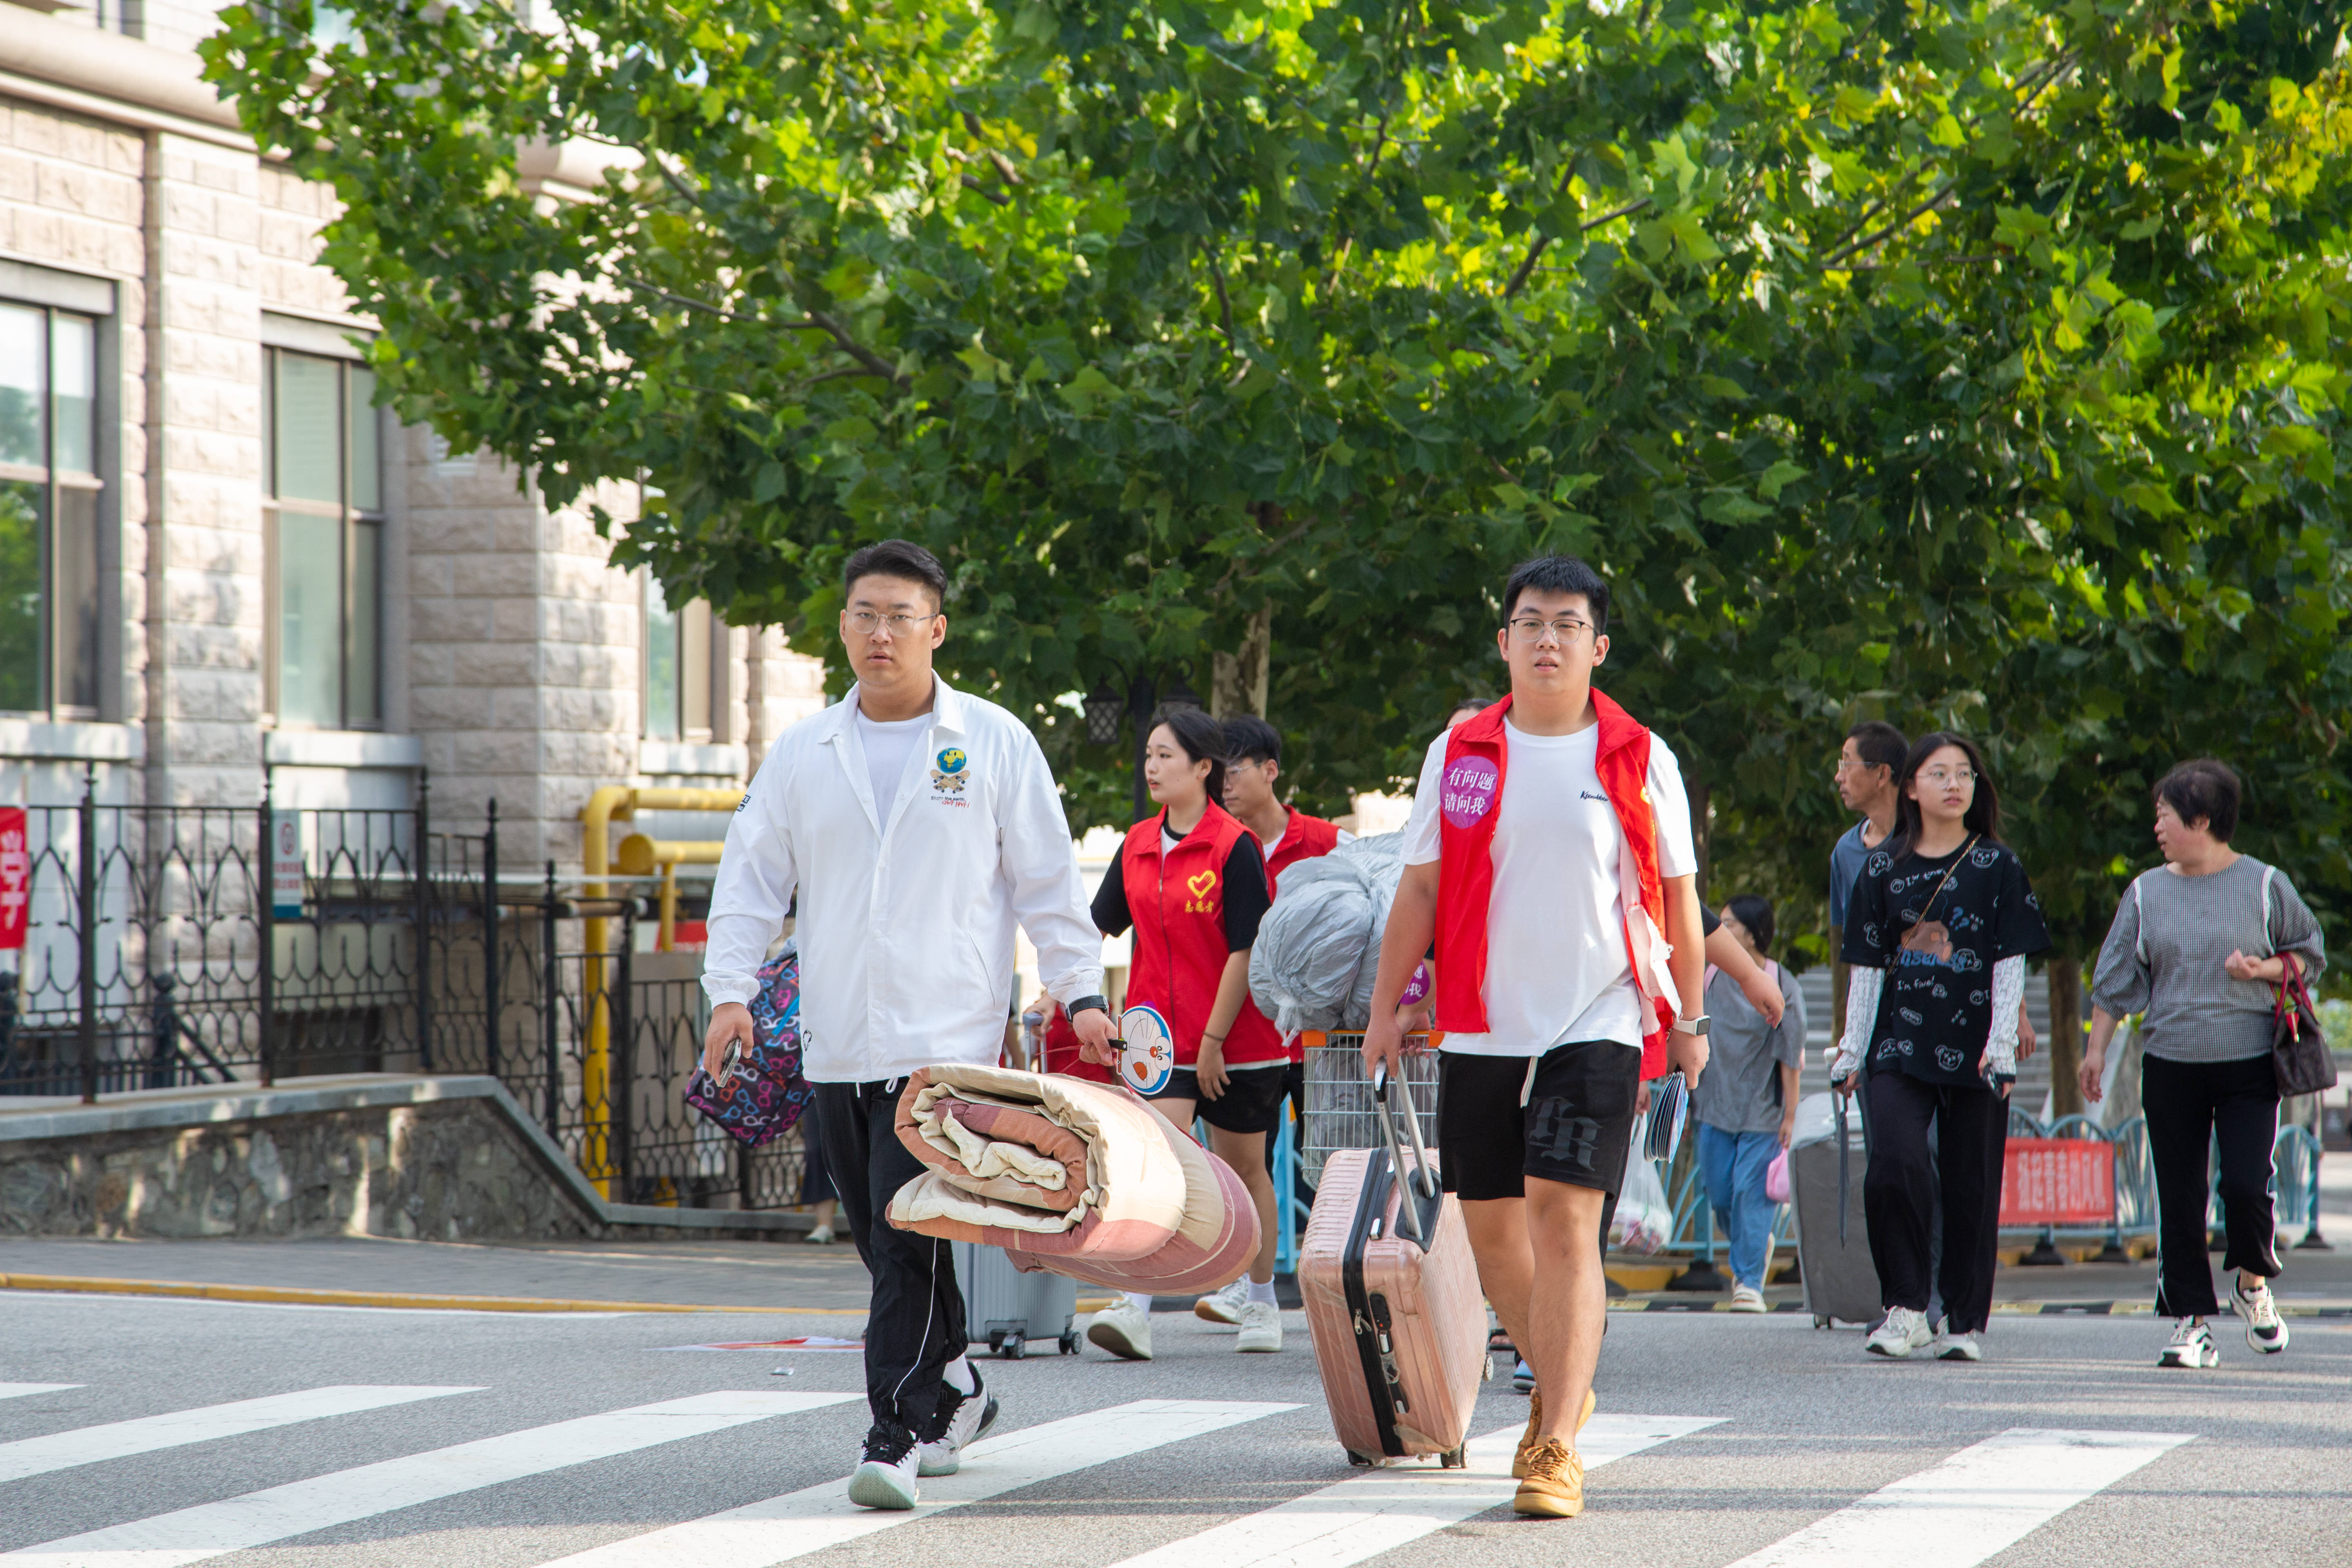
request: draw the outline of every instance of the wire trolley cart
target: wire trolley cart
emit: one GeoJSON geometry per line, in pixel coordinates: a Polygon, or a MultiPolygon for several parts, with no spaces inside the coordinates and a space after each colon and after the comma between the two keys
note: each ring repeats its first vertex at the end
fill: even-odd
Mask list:
{"type": "MultiPolygon", "coordinates": [[[[1306,1031],[1300,1037],[1305,1054],[1306,1110],[1300,1152],[1303,1173],[1309,1185],[1318,1185],[1327,1154],[1339,1150],[1382,1148],[1379,1117],[1360,1055],[1362,1031],[1306,1031]]],[[[1436,1145],[1437,1056],[1434,1047],[1443,1035],[1409,1034],[1398,1087],[1405,1090],[1427,1145],[1436,1145]]]]}

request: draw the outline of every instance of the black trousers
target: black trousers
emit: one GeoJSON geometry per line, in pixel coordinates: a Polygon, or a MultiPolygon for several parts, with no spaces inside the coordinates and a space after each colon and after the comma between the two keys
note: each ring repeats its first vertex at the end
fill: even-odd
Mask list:
{"type": "Polygon", "coordinates": [[[2155,1312],[2179,1318],[2220,1314],[2207,1245],[2208,1150],[2219,1143],[2219,1182],[2227,1244],[2222,1267],[2268,1278],[2282,1272],[2275,1247],[2272,1176],[2279,1104],[2272,1060],[2266,1056],[2229,1061],[2192,1064],[2144,1056],[2142,1099],[2158,1196],[2159,1278],[2155,1312]]]}
{"type": "Polygon", "coordinates": [[[935,1409],[945,1365],[966,1350],[965,1309],[948,1242],[896,1229],[886,1217],[891,1196],[927,1168],[902,1145],[894,1131],[896,1106],[905,1079],[860,1083],[821,1083],[814,1086],[819,1139],[853,1240],[872,1280],[865,1355],[869,1405],[876,1422],[896,1422],[919,1432],[935,1409]]]}
{"type": "Polygon", "coordinates": [[[1997,1264],[1998,1225],[2008,1121],[2008,1100],[1987,1087],[1930,1085],[1895,1070],[1876,1070],[1865,1078],[1867,1159],[1864,1201],[1871,1249],[1881,1284],[1883,1306],[1928,1310],[1931,1279],[1939,1286],[1949,1333],[1976,1332],[1988,1324],[1997,1264]],[[1934,1208],[1940,1194],[1943,1226],[1940,1268],[1932,1262],[1934,1208]]]}

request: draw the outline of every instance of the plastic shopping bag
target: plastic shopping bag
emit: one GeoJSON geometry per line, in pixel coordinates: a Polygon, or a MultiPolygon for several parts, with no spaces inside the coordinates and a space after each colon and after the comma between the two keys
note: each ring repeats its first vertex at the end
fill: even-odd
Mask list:
{"type": "Polygon", "coordinates": [[[1773,1203],[1784,1205],[1791,1201],[1791,1190],[1790,1166],[1790,1150],[1784,1147],[1777,1152],[1768,1166],[1765,1180],[1765,1190],[1768,1199],[1773,1203]]]}
{"type": "Polygon", "coordinates": [[[1657,1254],[1666,1244],[1672,1229],[1673,1215],[1663,1184],[1653,1163],[1644,1156],[1638,1141],[1630,1151],[1611,1227],[1610,1245],[1613,1249],[1645,1256],[1657,1254]]]}

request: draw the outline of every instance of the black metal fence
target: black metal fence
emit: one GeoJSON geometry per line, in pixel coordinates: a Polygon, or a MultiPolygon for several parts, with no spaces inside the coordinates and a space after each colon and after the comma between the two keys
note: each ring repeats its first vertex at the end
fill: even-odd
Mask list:
{"type": "Polygon", "coordinates": [[[27,807],[28,914],[23,949],[0,952],[0,1096],[100,1096],[130,1090],[357,1072],[486,1073],[496,1077],[614,1202],[772,1208],[798,1201],[803,1163],[796,1137],[749,1155],[683,1103],[685,1084],[707,1022],[697,954],[635,952],[651,910],[616,877],[603,889],[560,884],[551,862],[535,876],[501,876],[495,801],[481,833],[435,829],[422,782],[414,808],[105,806],[88,789],[79,804],[27,807]]]}

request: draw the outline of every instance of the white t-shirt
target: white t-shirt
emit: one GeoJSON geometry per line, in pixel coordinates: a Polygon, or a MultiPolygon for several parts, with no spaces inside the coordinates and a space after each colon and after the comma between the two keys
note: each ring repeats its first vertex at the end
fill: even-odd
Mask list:
{"type": "Polygon", "coordinates": [[[856,713],[856,733],[866,760],[877,823],[887,832],[908,767],[933,725],[935,715],[927,712],[905,721],[876,721],[866,718],[861,708],[856,713]]]}
{"type": "MultiPolygon", "coordinates": [[[[1471,1055],[1528,1058],[1571,1040],[1609,1039],[1639,1048],[1643,1030],[1643,1013],[1625,942],[1618,867],[1623,834],[1596,773],[1599,724],[1568,736],[1535,736],[1519,731],[1506,717],[1507,760],[1493,847],[1494,880],[1489,910],[1486,1003],[1488,1034],[1447,1034],[1443,1050],[1471,1055]]],[[[1676,760],[1664,742],[1652,736],[1647,783],[1656,823],[1659,873],[1663,879],[1693,874],[1696,866],[1688,804],[1676,760]]],[[[1407,827],[1404,858],[1408,865],[1433,864],[1441,858],[1439,806],[1448,737],[1441,733],[1429,747],[1407,827]]]]}

